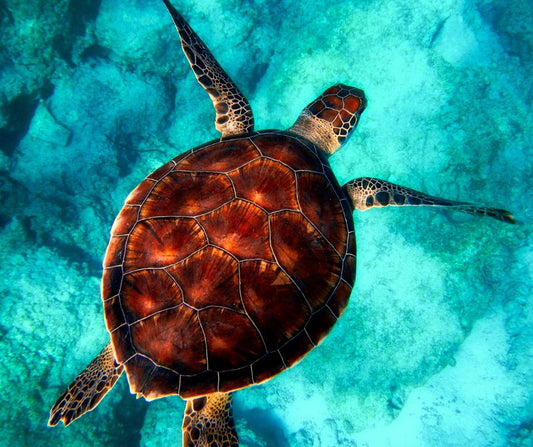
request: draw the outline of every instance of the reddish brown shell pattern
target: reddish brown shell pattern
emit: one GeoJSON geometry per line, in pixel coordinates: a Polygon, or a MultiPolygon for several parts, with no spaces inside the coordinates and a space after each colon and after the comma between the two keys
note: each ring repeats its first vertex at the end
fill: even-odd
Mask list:
{"type": "Polygon", "coordinates": [[[192,150],[174,159],[151,174],[129,195],[111,230],[111,239],[105,256],[102,293],[106,322],[118,362],[125,364],[131,390],[150,400],[171,394],[189,398],[219,391],[226,392],[266,380],[296,363],[327,334],[345,307],[353,285],[355,273],[355,243],[350,206],[333,175],[326,159],[315,146],[295,136],[281,132],[265,131],[243,137],[214,142],[192,150]]]}

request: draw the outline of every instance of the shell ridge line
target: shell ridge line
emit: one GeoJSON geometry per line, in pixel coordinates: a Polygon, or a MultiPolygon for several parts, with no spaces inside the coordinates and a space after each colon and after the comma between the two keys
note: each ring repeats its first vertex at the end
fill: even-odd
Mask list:
{"type": "Polygon", "coordinates": [[[234,309],[228,306],[212,304],[209,304],[205,306],[200,308],[196,308],[186,303],[183,304],[187,306],[194,310],[199,312],[211,309],[220,309],[230,311],[237,314],[244,316],[248,316],[245,313],[234,309]]]}
{"type": "Polygon", "coordinates": [[[252,324],[259,336],[263,345],[265,352],[268,352],[268,348],[265,341],[262,333],[254,320],[250,315],[248,311],[244,302],[242,291],[243,285],[241,279],[241,261],[238,265],[238,272],[239,296],[244,312],[244,314],[252,324]]]}
{"type": "Polygon", "coordinates": [[[152,216],[140,218],[138,219],[137,223],[150,221],[153,220],[177,219],[184,219],[195,220],[194,216],[176,215],[160,215],[156,216],[152,216]]]}
{"type": "Polygon", "coordinates": [[[155,266],[147,268],[143,267],[138,268],[133,270],[131,270],[123,274],[123,276],[128,276],[131,274],[136,273],[141,271],[150,270],[163,270],[172,265],[169,265],[165,266],[161,266],[159,267],[155,266]]]}
{"type": "Polygon", "coordinates": [[[140,323],[159,314],[172,310],[173,310],[181,306],[183,303],[176,304],[178,305],[168,307],[164,309],[159,310],[152,313],[151,314],[133,321],[130,323],[128,323],[128,325],[132,325],[140,323]]]}
{"type": "MultiPolygon", "coordinates": [[[[319,308],[317,311],[315,311],[311,310],[310,316],[303,328],[299,331],[292,337],[284,342],[279,346],[277,350],[280,354],[282,356],[281,350],[284,348],[301,334],[305,331],[307,336],[309,339],[309,336],[306,331],[306,327],[311,319],[312,316],[320,310],[319,308]]],[[[313,343],[311,339],[311,343],[313,343]]],[[[319,307],[322,308],[323,306],[319,307]]],[[[313,346],[315,346],[314,343],[313,346]]]]}
{"type": "Polygon", "coordinates": [[[342,279],[341,277],[340,282],[342,282],[348,287],[352,290],[353,288],[353,286],[348,283],[343,277],[342,279]]]}
{"type": "Polygon", "coordinates": [[[331,314],[333,315],[336,321],[338,321],[339,317],[338,318],[329,306],[328,302],[327,301],[324,307],[326,307],[330,313],[331,314]]]}
{"type": "Polygon", "coordinates": [[[260,155],[252,159],[245,162],[241,165],[235,168],[231,169],[225,172],[228,174],[228,175],[241,169],[247,166],[248,165],[258,161],[264,158],[266,158],[261,155],[260,155]]]}
{"type": "Polygon", "coordinates": [[[276,350],[276,351],[280,357],[284,366],[285,369],[288,369],[288,366],[284,358],[283,357],[282,352],[281,354],[280,349],[284,346],[282,346],[276,350]]]}
{"type": "MultiPolygon", "coordinates": [[[[274,250],[273,252],[274,258],[276,262],[275,263],[280,270],[285,274],[290,281],[293,286],[297,289],[300,294],[300,296],[304,298],[305,303],[308,307],[311,314],[313,311],[313,309],[306,296],[296,282],[293,277],[289,274],[287,270],[283,268],[275,256],[274,250]]],[[[269,238],[271,234],[272,233],[269,233],[269,238]]],[[[270,222],[269,220],[269,224],[270,226],[270,222]]]]}
{"type": "Polygon", "coordinates": [[[231,258],[237,262],[241,261],[237,258],[237,257],[227,250],[226,249],[215,244],[210,242],[210,243],[205,246],[207,247],[211,247],[219,250],[230,256],[231,258]]]}
{"type": "Polygon", "coordinates": [[[318,171],[306,169],[298,169],[300,170],[295,170],[295,173],[307,173],[320,175],[324,175],[324,172],[322,171],[318,171]]]}
{"type": "Polygon", "coordinates": [[[271,156],[267,155],[263,155],[262,157],[263,159],[279,163],[280,164],[287,168],[292,170],[293,172],[297,172],[292,167],[283,161],[275,158],[271,156]]]}
{"type": "MultiPolygon", "coordinates": [[[[314,343],[309,334],[307,330],[307,327],[310,321],[310,319],[309,319],[306,324],[303,330],[303,331],[312,345],[314,347],[318,346],[316,345],[318,344],[314,343]]],[[[318,313],[318,310],[317,311],[318,313]]]]}
{"type": "MultiPolygon", "coordinates": [[[[125,326],[127,326],[127,337],[131,346],[132,346],[134,351],[137,353],[137,351],[132,339],[131,332],[131,325],[127,323],[127,321],[124,316],[125,326]]],[[[121,308],[122,310],[122,305],[121,308]]],[[[120,303],[120,300],[119,301],[120,303]]]]}
{"type": "Polygon", "coordinates": [[[133,228],[137,223],[139,220],[141,205],[135,204],[124,204],[123,208],[132,208],[136,207],[137,209],[137,216],[134,224],[127,233],[113,233],[112,231],[115,224],[115,222],[114,222],[110,232],[110,237],[113,236],[127,236],[132,233],[133,228]]]}
{"type": "Polygon", "coordinates": [[[286,137],[290,140],[294,140],[298,142],[305,147],[316,157],[321,161],[320,156],[321,151],[317,150],[317,148],[315,144],[314,144],[310,141],[294,134],[287,132],[285,133],[281,132],[280,135],[286,137]]]}
{"type": "Polygon", "coordinates": [[[178,288],[180,292],[181,296],[181,301],[180,305],[183,304],[185,304],[184,296],[184,292],[181,286],[175,278],[164,268],[165,269],[163,269],[166,274],[173,282],[178,288]]]}
{"type": "MultiPolygon", "coordinates": [[[[354,231],[353,226],[354,225],[350,226],[350,222],[347,221],[347,225],[349,229],[346,240],[346,245],[347,249],[346,250],[345,257],[348,255],[352,255],[356,258],[356,254],[352,253],[351,254],[349,250],[350,246],[350,241],[353,237],[354,242],[354,246],[356,242],[355,235],[355,229],[354,231]]],[[[354,248],[355,250],[355,245],[354,248]]]]}
{"type": "Polygon", "coordinates": [[[194,309],[196,313],[196,316],[200,326],[204,340],[205,344],[206,367],[206,371],[210,370],[210,364],[209,351],[208,342],[202,322],[199,314],[199,310],[198,309],[194,309]]]}
{"type": "Polygon", "coordinates": [[[342,276],[344,272],[344,266],[345,266],[344,262],[343,262],[339,279],[326,300],[325,300],[324,304],[316,311],[318,312],[324,308],[325,307],[327,307],[328,311],[334,316],[337,321],[339,319],[338,318],[333,311],[329,305],[330,302],[335,293],[338,289],[341,283],[342,282],[346,283],[347,282],[343,280],[342,276]]]}
{"type": "MultiPolygon", "coordinates": [[[[298,207],[299,212],[303,214],[303,209],[301,205],[299,190],[299,177],[296,173],[295,176],[295,183],[296,199],[298,207]]],[[[278,210],[279,212],[284,211],[282,210],[278,210]]]]}
{"type": "Polygon", "coordinates": [[[185,174],[196,174],[211,175],[209,174],[218,175],[225,175],[227,171],[217,171],[201,169],[176,169],[172,171],[172,173],[185,174]]]}
{"type": "MultiPolygon", "coordinates": [[[[122,273],[121,284],[119,290],[119,294],[122,287],[122,282],[124,274],[124,263],[128,249],[131,234],[138,223],[140,214],[141,207],[139,204],[137,212],[137,217],[135,222],[131,227],[128,233],[126,233],[126,239],[124,243],[123,253],[122,253],[120,266],[121,266],[123,274],[122,273]]],[[[111,235],[110,239],[115,236],[119,236],[117,235],[111,235]]]]}
{"type": "Polygon", "coordinates": [[[185,301],[183,302],[183,306],[188,308],[195,312],[199,310],[199,309],[196,308],[190,304],[185,301]]]}
{"type": "MultiPolygon", "coordinates": [[[[131,234],[138,224],[139,222],[140,210],[140,206],[138,212],[137,216],[137,220],[132,226],[128,234],[126,239],[122,256],[122,261],[121,265],[123,274],[121,280],[122,281],[125,273],[124,262],[126,258],[126,256],[129,250],[128,247],[130,243],[131,234]]],[[[119,291],[122,290],[122,283],[121,281],[121,285],[119,291]]]]}
{"type": "Polygon", "coordinates": [[[227,178],[231,185],[233,190],[234,199],[235,199],[239,198],[237,194],[236,188],[234,183],[230,176],[229,177],[228,173],[225,173],[226,178],[227,178]]]}
{"type": "Polygon", "coordinates": [[[119,296],[118,292],[117,294],[114,295],[102,300],[105,303],[119,296]]]}
{"type": "Polygon", "coordinates": [[[112,334],[118,330],[119,329],[124,327],[125,326],[129,326],[129,325],[125,320],[124,322],[112,330],[111,329],[110,334],[112,334]]]}
{"type": "Polygon", "coordinates": [[[252,362],[250,366],[252,366],[263,360],[266,357],[270,355],[275,352],[279,352],[277,351],[279,350],[275,349],[271,351],[267,351],[262,355],[257,358],[257,359],[252,362]]]}
{"type": "MultiPolygon", "coordinates": [[[[205,242],[204,248],[207,246],[211,245],[211,243],[210,243],[207,231],[200,221],[196,218],[199,216],[194,216],[193,218],[195,222],[201,229],[204,235],[205,242]]],[[[193,255],[195,253],[191,253],[187,258],[193,255]]]]}
{"type": "MultiPolygon", "coordinates": [[[[342,189],[339,184],[331,168],[329,168],[327,174],[325,171],[324,174],[328,180],[339,202],[347,201],[345,202],[348,203],[346,195],[342,193],[342,189]]],[[[343,210],[343,215],[344,213],[344,208],[343,210]]]]}
{"type": "Polygon", "coordinates": [[[143,395],[146,388],[151,382],[157,369],[158,365],[155,364],[155,362],[151,362],[154,363],[149,372],[145,375],[145,379],[141,387],[140,388],[143,395]]]}
{"type": "Polygon", "coordinates": [[[159,181],[161,179],[154,178],[150,176],[159,169],[163,167],[167,164],[171,163],[174,165],[170,168],[169,168],[168,172],[163,175],[163,177],[165,177],[172,171],[173,171],[176,166],[176,162],[172,159],[166,163],[161,166],[157,169],[152,172],[146,177],[145,176],[145,180],[159,181]]]}
{"type": "Polygon", "coordinates": [[[277,265],[277,262],[274,261],[261,258],[247,258],[243,259],[240,259],[239,262],[263,262],[277,265]]]}
{"type": "Polygon", "coordinates": [[[131,332],[129,326],[130,326],[127,322],[126,315],[123,307],[122,300],[122,290],[125,276],[123,267],[121,267],[122,273],[120,281],[120,285],[117,294],[119,307],[121,312],[123,321],[125,321],[128,326],[128,338],[133,347],[133,345],[131,337],[131,332]]]}
{"type": "MultiPolygon", "coordinates": [[[[120,267],[123,265],[123,262],[120,262],[122,263],[110,265],[106,267],[103,268],[103,270],[107,270],[115,268],[120,267]]],[[[104,302],[108,300],[106,299],[105,299],[104,302]]]]}
{"type": "Polygon", "coordinates": [[[156,368],[159,368],[172,372],[172,373],[180,375],[180,373],[176,371],[171,368],[161,365],[156,362],[150,357],[140,352],[136,352],[136,354],[135,354],[128,359],[128,361],[134,357],[136,355],[142,357],[151,362],[154,366],[154,372],[156,368]]]}
{"type": "Polygon", "coordinates": [[[214,246],[208,242],[198,249],[194,250],[190,254],[183,258],[178,261],[162,266],[141,267],[136,269],[133,269],[123,274],[123,277],[137,272],[148,270],[163,270],[167,273],[165,269],[173,267],[187,260],[191,257],[195,255],[204,249],[209,246],[214,246]]]}
{"type": "MultiPolygon", "coordinates": [[[[118,261],[120,261],[118,264],[106,266],[102,269],[106,270],[118,267],[122,267],[123,272],[124,270],[124,263],[126,255],[127,248],[129,241],[131,232],[136,225],[135,223],[129,233],[122,235],[111,235],[109,240],[109,244],[110,243],[113,237],[125,238],[122,255],[118,261]]],[[[107,251],[106,254],[107,256],[107,251]]]]}
{"type": "Polygon", "coordinates": [[[260,205],[248,199],[241,197],[237,195],[235,199],[241,201],[245,202],[258,208],[262,211],[267,214],[272,214],[260,205]]]}
{"type": "Polygon", "coordinates": [[[324,241],[328,243],[338,257],[342,260],[343,258],[341,255],[329,240],[322,232],[320,229],[318,229],[308,216],[302,211],[301,213],[306,220],[313,228],[324,240],[324,241]]]}
{"type": "Polygon", "coordinates": [[[261,158],[262,157],[265,157],[265,155],[261,150],[257,144],[255,142],[252,137],[247,138],[259,153],[261,158]]]}
{"type": "MultiPolygon", "coordinates": [[[[270,155],[263,153],[256,143],[253,140],[252,142],[254,145],[261,154],[261,158],[267,159],[281,164],[287,168],[292,170],[294,172],[303,171],[307,171],[304,169],[297,170],[290,165],[285,162],[270,155]]],[[[319,157],[317,157],[315,152],[308,147],[302,140],[295,139],[299,144],[307,148],[318,160],[322,165],[322,162],[319,157]]],[[[279,136],[284,137],[290,137],[286,134],[282,133],[270,132],[279,136]]],[[[308,171],[318,173],[324,174],[320,171],[308,171]]]]}
{"type": "MultiPolygon", "coordinates": [[[[166,177],[167,177],[169,173],[167,173],[167,174],[157,181],[155,180],[145,178],[145,180],[138,185],[140,186],[144,181],[148,181],[153,182],[153,183],[151,187],[144,197],[140,204],[139,205],[141,209],[143,205],[144,205],[147,199],[151,194],[156,186],[158,184],[166,177]]],[[[125,199],[128,200],[128,198],[125,199]]]]}
{"type": "Polygon", "coordinates": [[[180,163],[182,161],[186,159],[194,153],[195,153],[195,152],[196,147],[191,149],[185,150],[180,154],[170,160],[173,162],[174,162],[174,167],[180,163]]]}
{"type": "Polygon", "coordinates": [[[206,216],[217,211],[221,208],[227,205],[236,200],[239,200],[235,197],[233,197],[233,198],[229,200],[210,210],[203,213],[198,214],[194,216],[193,217],[197,219],[198,218],[206,216]]]}
{"type": "Polygon", "coordinates": [[[267,213],[267,221],[269,245],[270,250],[272,254],[274,260],[277,265],[281,268],[281,266],[273,248],[272,242],[272,238],[271,217],[271,213],[267,213]]]}
{"type": "MultiPolygon", "coordinates": [[[[238,136],[232,136],[223,138],[219,138],[205,143],[188,150],[174,158],[174,160],[186,154],[186,156],[174,163],[178,166],[183,161],[184,161],[192,155],[200,153],[202,151],[208,151],[212,146],[216,146],[222,143],[238,142],[244,139],[243,134],[238,136]]],[[[246,139],[249,139],[262,132],[253,132],[247,135],[246,139]]]]}
{"type": "Polygon", "coordinates": [[[142,354],[138,353],[135,350],[135,353],[131,355],[131,356],[126,359],[125,360],[123,364],[125,365],[128,362],[132,360],[135,356],[140,355],[142,354]]]}
{"type": "Polygon", "coordinates": [[[333,250],[338,257],[342,260],[342,257],[337,250],[329,240],[313,223],[307,216],[303,211],[289,210],[278,210],[271,213],[272,215],[277,214],[286,213],[290,213],[301,214],[308,224],[310,224],[313,229],[318,232],[320,236],[324,239],[333,250]]]}

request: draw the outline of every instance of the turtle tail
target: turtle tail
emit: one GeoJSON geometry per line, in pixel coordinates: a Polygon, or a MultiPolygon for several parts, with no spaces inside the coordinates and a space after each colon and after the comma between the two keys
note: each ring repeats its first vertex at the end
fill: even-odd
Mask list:
{"type": "Polygon", "coordinates": [[[59,398],[50,411],[49,426],[56,426],[61,420],[66,427],[73,421],[92,409],[96,407],[101,400],[114,385],[123,371],[123,366],[117,363],[114,357],[111,343],[109,343],[92,362],[80,373],[69,387],[59,398]]]}

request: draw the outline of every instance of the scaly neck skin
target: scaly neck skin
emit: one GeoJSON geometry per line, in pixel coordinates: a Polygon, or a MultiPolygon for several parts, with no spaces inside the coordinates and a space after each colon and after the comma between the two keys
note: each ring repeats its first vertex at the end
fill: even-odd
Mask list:
{"type": "Polygon", "coordinates": [[[329,156],[341,147],[336,136],[333,130],[333,126],[330,122],[317,117],[312,114],[306,109],[304,109],[294,124],[288,130],[288,131],[296,134],[310,141],[320,148],[329,156]]]}

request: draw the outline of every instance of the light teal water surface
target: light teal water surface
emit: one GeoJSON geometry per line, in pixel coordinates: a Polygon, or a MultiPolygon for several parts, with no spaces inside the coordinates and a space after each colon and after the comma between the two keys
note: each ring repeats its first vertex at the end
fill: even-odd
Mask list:
{"type": "MultiPolygon", "coordinates": [[[[384,209],[355,214],[358,249],[357,283],[347,310],[326,341],[294,368],[265,384],[236,393],[235,414],[243,446],[531,446],[533,441],[533,320],[531,286],[533,258],[531,247],[533,115],[533,5],[531,1],[452,0],[270,1],[174,0],[247,96],[254,107],[257,129],[290,127],[302,108],[332,83],[341,82],[365,89],[369,103],[355,135],[330,161],[340,183],[368,174],[456,200],[474,201],[512,210],[522,224],[511,226],[494,221],[427,209],[384,209]]],[[[0,0],[0,164],[1,187],[0,234],[0,444],[7,446],[150,446],[179,445],[183,403],[176,397],[147,403],[130,395],[124,377],[98,408],[66,428],[47,428],[48,410],[65,387],[107,342],[99,295],[99,279],[110,226],[129,191],[152,170],[183,151],[216,137],[211,103],[190,72],[169,17],[161,1],[61,0],[56,2],[0,0]]]]}

